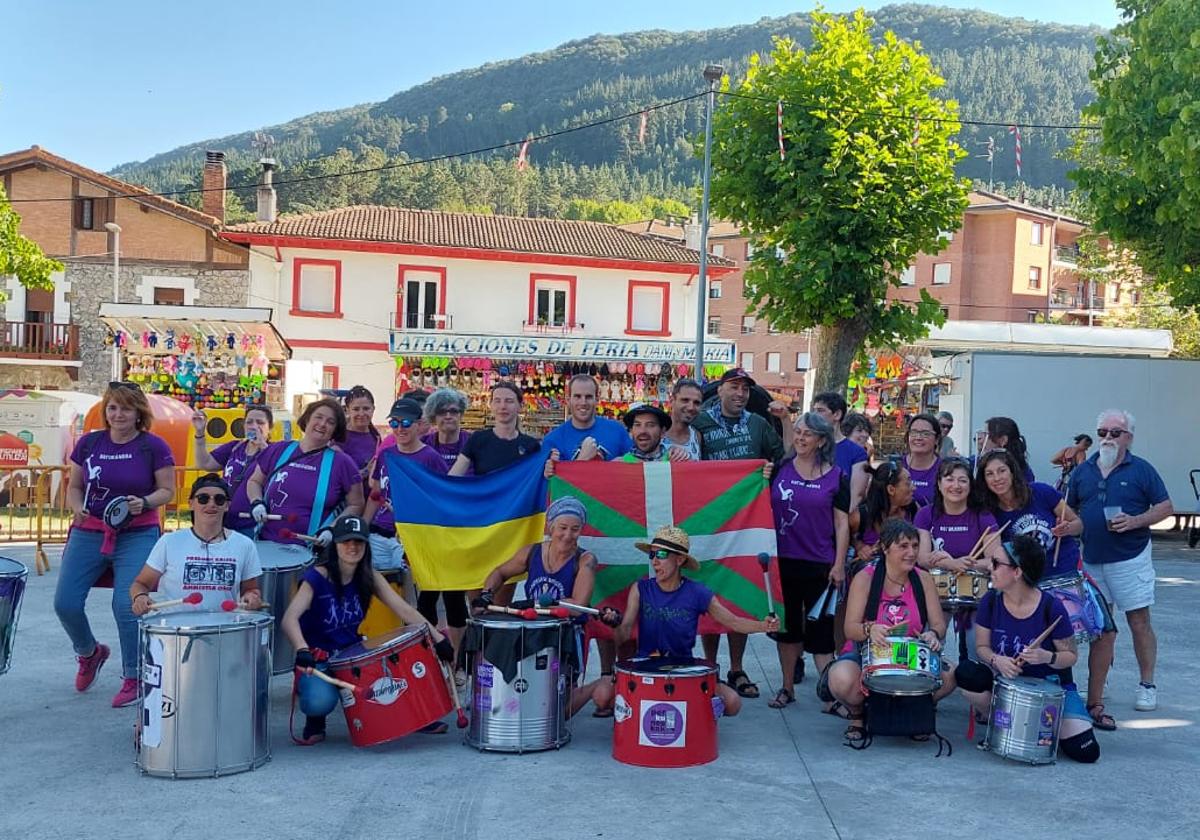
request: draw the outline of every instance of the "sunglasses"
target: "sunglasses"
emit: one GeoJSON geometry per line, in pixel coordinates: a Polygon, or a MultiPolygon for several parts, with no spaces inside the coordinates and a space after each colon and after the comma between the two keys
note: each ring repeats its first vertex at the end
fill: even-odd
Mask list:
{"type": "Polygon", "coordinates": [[[997,570],[1001,567],[1007,567],[1015,569],[1019,569],[1019,565],[1012,563],[1006,563],[998,561],[993,559],[991,562],[991,567],[993,571],[997,570]]]}
{"type": "Polygon", "coordinates": [[[944,431],[948,431],[952,430],[953,426],[952,424],[939,424],[941,429],[944,431]]]}
{"type": "Polygon", "coordinates": [[[1097,436],[1102,439],[1108,438],[1115,439],[1119,439],[1124,434],[1128,433],[1128,431],[1124,429],[1111,429],[1101,428],[1097,430],[1097,436]]]}
{"type": "Polygon", "coordinates": [[[649,555],[651,559],[666,559],[673,553],[664,549],[650,550],[649,555]]]}
{"type": "Polygon", "coordinates": [[[111,389],[123,388],[138,392],[140,393],[142,389],[137,383],[126,381],[110,381],[107,386],[111,389]]]}
{"type": "Polygon", "coordinates": [[[446,408],[440,410],[436,412],[436,416],[445,416],[449,415],[458,416],[463,413],[457,408],[446,408]]]}
{"type": "Polygon", "coordinates": [[[415,425],[419,421],[407,418],[389,418],[388,423],[389,427],[393,429],[401,428],[408,429],[415,425]]]}
{"type": "Polygon", "coordinates": [[[211,502],[219,506],[223,506],[229,501],[229,497],[222,493],[211,494],[205,493],[199,493],[193,497],[200,505],[207,505],[211,502]]]}

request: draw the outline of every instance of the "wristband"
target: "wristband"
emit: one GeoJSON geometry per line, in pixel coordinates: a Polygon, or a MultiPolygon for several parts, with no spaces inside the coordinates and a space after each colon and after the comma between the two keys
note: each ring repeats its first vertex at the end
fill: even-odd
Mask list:
{"type": "Polygon", "coordinates": [[[143,512],[148,511],[154,509],[149,503],[147,497],[143,496],[140,497],[143,504],[143,512]]]}
{"type": "Polygon", "coordinates": [[[149,593],[147,592],[141,592],[136,595],[135,595],[133,601],[134,599],[135,602],[138,597],[145,597],[149,598],[149,593]]]}

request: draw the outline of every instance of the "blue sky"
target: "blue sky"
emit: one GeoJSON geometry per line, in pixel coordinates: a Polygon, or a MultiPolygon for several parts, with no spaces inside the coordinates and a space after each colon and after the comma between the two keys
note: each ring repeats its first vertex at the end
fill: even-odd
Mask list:
{"type": "MultiPolygon", "coordinates": [[[[6,4],[4,28],[10,35],[0,53],[0,153],[37,144],[100,171],[188,143],[278,123],[309,113],[380,100],[434,76],[554,47],[565,41],[594,34],[656,28],[682,30],[734,25],[809,9],[809,2],[691,0],[687,3],[649,3],[644,0],[605,0],[601,3],[489,2],[369,2],[345,6],[312,0],[276,2],[214,0],[198,3],[152,0],[45,0],[6,4]]],[[[1113,0],[976,0],[938,5],[982,9],[999,14],[1061,23],[1115,25],[1120,17],[1113,0]]],[[[835,12],[884,4],[827,0],[824,7],[835,12]]]]}

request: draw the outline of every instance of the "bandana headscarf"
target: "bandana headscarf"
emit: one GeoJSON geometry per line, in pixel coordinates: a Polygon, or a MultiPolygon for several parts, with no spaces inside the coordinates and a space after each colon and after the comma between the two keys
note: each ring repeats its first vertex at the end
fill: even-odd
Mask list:
{"type": "Polygon", "coordinates": [[[563,496],[553,501],[546,510],[546,525],[550,525],[559,517],[565,515],[575,516],[585,525],[587,521],[587,512],[583,503],[573,496],[563,496]]]}

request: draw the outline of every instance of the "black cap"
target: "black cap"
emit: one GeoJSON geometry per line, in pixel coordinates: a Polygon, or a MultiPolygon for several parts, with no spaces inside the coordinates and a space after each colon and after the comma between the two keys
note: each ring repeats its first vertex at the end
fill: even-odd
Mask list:
{"type": "Polygon", "coordinates": [[[651,404],[635,404],[628,409],[623,416],[623,421],[627,429],[631,429],[634,421],[637,416],[644,414],[650,414],[655,416],[664,431],[669,430],[672,424],[671,417],[662,409],[651,404]]]}
{"type": "Polygon", "coordinates": [[[208,473],[198,477],[192,484],[189,498],[193,497],[201,490],[205,488],[213,488],[224,492],[227,497],[232,497],[232,492],[228,484],[219,473],[208,473]]]}
{"type": "Polygon", "coordinates": [[[756,383],[752,377],[741,367],[737,367],[727,370],[720,378],[718,383],[724,383],[738,379],[745,379],[752,388],[756,383]]]}
{"type": "Polygon", "coordinates": [[[351,516],[339,520],[332,526],[333,542],[338,543],[353,540],[367,541],[369,532],[367,524],[361,517],[351,516]]]}
{"type": "Polygon", "coordinates": [[[389,418],[406,419],[416,421],[421,419],[423,415],[423,409],[420,403],[408,397],[405,397],[398,400],[393,404],[389,412],[389,418]]]}

